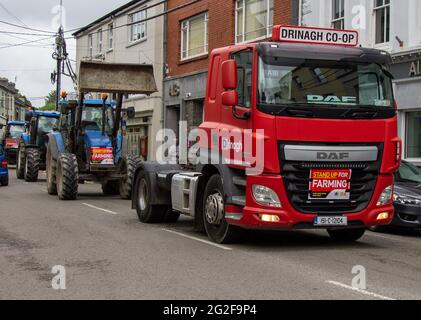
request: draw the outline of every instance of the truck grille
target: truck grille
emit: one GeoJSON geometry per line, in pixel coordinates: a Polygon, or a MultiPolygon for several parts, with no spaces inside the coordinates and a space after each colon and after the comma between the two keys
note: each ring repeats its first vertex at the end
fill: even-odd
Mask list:
{"type": "Polygon", "coordinates": [[[381,161],[382,149],[379,145],[379,160],[374,162],[317,162],[289,161],[285,160],[283,147],[281,144],[281,160],[282,176],[290,203],[296,210],[303,213],[324,215],[354,213],[366,209],[371,200],[377,181],[381,161]],[[310,173],[311,169],[352,169],[350,196],[350,200],[309,200],[310,173]]]}

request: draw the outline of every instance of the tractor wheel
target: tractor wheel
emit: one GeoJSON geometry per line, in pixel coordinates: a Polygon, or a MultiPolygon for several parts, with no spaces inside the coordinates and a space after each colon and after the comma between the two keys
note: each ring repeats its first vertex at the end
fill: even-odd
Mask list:
{"type": "Polygon", "coordinates": [[[57,164],[57,188],[58,196],[60,200],[76,200],[78,192],[78,165],[76,156],[73,154],[60,154],[57,164]]]}
{"type": "Polygon", "coordinates": [[[2,186],[8,186],[9,184],[9,178],[8,176],[6,177],[2,180],[0,180],[1,187],[2,186]]]}
{"type": "Polygon", "coordinates": [[[16,173],[17,179],[21,180],[24,179],[25,161],[25,146],[23,142],[20,142],[17,156],[16,173]]]}
{"type": "Polygon", "coordinates": [[[165,205],[153,205],[150,203],[152,191],[151,183],[148,175],[143,171],[139,173],[137,180],[136,197],[136,202],[135,200],[137,214],[140,221],[144,223],[160,223],[165,222],[165,218],[169,208],[165,205]]]}
{"type": "Polygon", "coordinates": [[[51,152],[50,147],[47,147],[46,166],[47,187],[47,191],[49,195],[57,195],[56,172],[57,168],[57,164],[55,160],[53,158],[51,152]]]}
{"type": "Polygon", "coordinates": [[[26,182],[36,182],[38,179],[40,161],[40,157],[39,150],[37,149],[27,149],[26,154],[25,164],[24,171],[24,178],[26,182]]]}
{"type": "Polygon", "coordinates": [[[125,200],[130,200],[132,196],[133,182],[134,175],[138,166],[140,165],[142,161],[140,157],[134,156],[127,156],[125,163],[123,167],[124,176],[120,181],[120,187],[119,189],[121,198],[125,200]]]}
{"type": "Polygon", "coordinates": [[[102,183],[102,190],[104,195],[112,195],[112,196],[121,194],[120,193],[119,188],[119,181],[111,180],[113,181],[109,181],[102,183]]]}

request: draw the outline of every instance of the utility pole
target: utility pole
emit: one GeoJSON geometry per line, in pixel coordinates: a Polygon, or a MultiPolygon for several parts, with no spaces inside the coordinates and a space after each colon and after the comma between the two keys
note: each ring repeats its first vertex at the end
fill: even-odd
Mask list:
{"type": "Polygon", "coordinates": [[[56,111],[58,111],[60,98],[61,87],[62,73],[63,69],[64,53],[64,35],[62,26],[60,26],[57,37],[56,38],[56,50],[53,55],[53,59],[57,60],[56,81],[56,111]]]}

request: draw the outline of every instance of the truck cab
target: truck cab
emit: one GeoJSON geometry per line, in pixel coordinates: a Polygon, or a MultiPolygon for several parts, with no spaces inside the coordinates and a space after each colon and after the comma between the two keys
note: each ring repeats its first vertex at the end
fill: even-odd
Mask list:
{"type": "Polygon", "coordinates": [[[171,205],[183,213],[183,207],[177,199],[187,192],[178,190],[173,185],[179,180],[178,186],[193,185],[185,181],[194,182],[193,203],[188,211],[201,223],[211,240],[221,243],[232,241],[245,229],[327,229],[331,237],[338,240],[358,240],[368,227],[388,224],[392,221],[394,212],[392,201],[394,179],[392,174],[400,167],[401,145],[397,130],[397,111],[392,88],[392,76],[389,71],[390,57],[386,52],[358,47],[358,36],[354,31],[275,26],[272,41],[231,46],[214,50],[210,56],[208,81],[203,123],[199,126],[202,133],[200,147],[205,155],[195,169],[194,178],[186,177],[187,172],[173,167],[171,172],[180,170],[175,176],[169,177],[173,173],[157,172],[158,185],[162,185],[161,177],[171,182],[171,205]]]}

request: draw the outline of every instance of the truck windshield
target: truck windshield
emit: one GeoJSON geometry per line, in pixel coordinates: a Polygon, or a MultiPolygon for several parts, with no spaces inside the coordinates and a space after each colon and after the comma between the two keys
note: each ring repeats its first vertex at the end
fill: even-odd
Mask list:
{"type": "Polygon", "coordinates": [[[25,126],[21,125],[10,125],[9,130],[9,137],[13,138],[14,139],[18,139],[20,135],[21,134],[25,132],[25,126]]]}
{"type": "Polygon", "coordinates": [[[113,116],[113,112],[111,107],[106,107],[105,119],[103,119],[103,106],[94,107],[90,106],[86,106],[83,108],[82,119],[82,126],[84,130],[97,131],[102,131],[102,125],[105,120],[105,133],[109,135],[112,133],[112,129],[114,124],[113,116]]]}
{"type": "Polygon", "coordinates": [[[370,63],[345,62],[278,58],[273,57],[260,58],[259,75],[259,103],[273,105],[284,105],[327,106],[337,107],[344,106],[353,106],[380,109],[393,108],[393,101],[392,80],[389,73],[378,64],[370,63]]]}

